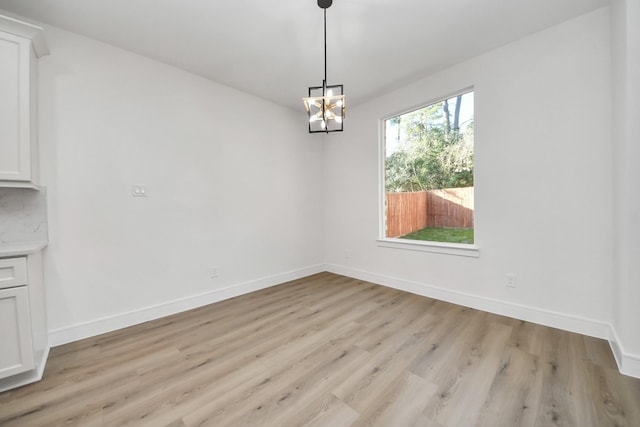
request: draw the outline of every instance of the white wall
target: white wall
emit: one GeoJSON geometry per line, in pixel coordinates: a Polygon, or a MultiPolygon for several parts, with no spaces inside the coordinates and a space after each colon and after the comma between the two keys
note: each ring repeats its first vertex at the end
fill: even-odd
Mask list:
{"type": "Polygon", "coordinates": [[[330,270],[480,308],[607,338],[611,318],[613,261],[611,107],[609,10],[605,8],[572,20],[487,53],[350,110],[344,133],[332,139],[327,148],[325,171],[326,258],[330,270]],[[475,139],[476,167],[475,184],[476,242],[480,248],[480,258],[474,258],[377,247],[379,213],[378,170],[378,119],[450,94],[467,86],[475,87],[475,139]],[[505,273],[517,273],[517,289],[505,288],[505,273]]]}
{"type": "Polygon", "coordinates": [[[615,0],[612,4],[612,31],[613,95],[614,197],[616,235],[615,244],[615,278],[616,291],[613,303],[613,323],[616,334],[613,347],[614,352],[623,372],[640,377],[640,312],[637,307],[640,300],[640,194],[637,187],[640,182],[640,169],[637,165],[640,153],[640,0],[615,0]]]}
{"type": "Polygon", "coordinates": [[[54,345],[322,270],[323,248],[321,181],[322,144],[306,135],[305,116],[185,72],[93,40],[47,26],[44,31],[52,54],[39,60],[39,121],[42,181],[48,187],[50,244],[45,253],[45,270],[49,324],[54,345]],[[131,184],[147,184],[150,195],[146,198],[132,198],[131,184]],[[218,266],[219,278],[210,278],[210,266],[218,266]]]}

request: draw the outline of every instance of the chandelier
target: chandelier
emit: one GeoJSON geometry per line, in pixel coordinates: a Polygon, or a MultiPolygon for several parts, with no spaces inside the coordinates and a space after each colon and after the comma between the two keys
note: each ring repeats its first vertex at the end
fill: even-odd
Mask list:
{"type": "Polygon", "coordinates": [[[317,0],[318,6],[323,9],[324,15],[324,78],[321,86],[309,87],[309,95],[303,101],[308,114],[309,124],[309,133],[320,133],[339,132],[343,131],[343,123],[345,115],[345,96],[343,90],[343,85],[327,85],[327,72],[326,13],[326,9],[332,5],[332,0],[317,0]]]}

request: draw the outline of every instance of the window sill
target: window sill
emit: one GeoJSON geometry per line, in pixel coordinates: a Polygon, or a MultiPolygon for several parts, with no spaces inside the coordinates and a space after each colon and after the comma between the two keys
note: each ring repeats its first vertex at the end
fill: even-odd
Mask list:
{"type": "Polygon", "coordinates": [[[377,239],[377,246],[398,249],[438,253],[443,254],[478,258],[480,255],[480,251],[478,246],[471,244],[462,244],[439,242],[421,241],[392,238],[384,238],[382,239],[377,239]]]}

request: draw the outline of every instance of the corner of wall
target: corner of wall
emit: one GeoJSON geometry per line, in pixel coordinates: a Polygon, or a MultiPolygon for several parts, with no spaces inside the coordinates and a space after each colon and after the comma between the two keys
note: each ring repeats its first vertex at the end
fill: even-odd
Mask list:
{"type": "Polygon", "coordinates": [[[617,333],[613,325],[610,325],[610,335],[608,341],[619,370],[621,374],[640,379],[640,355],[637,355],[626,353],[617,333]]]}

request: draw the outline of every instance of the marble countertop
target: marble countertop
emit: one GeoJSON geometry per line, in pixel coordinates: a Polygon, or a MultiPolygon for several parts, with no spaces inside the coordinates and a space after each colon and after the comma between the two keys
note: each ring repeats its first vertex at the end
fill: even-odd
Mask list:
{"type": "Polygon", "coordinates": [[[8,244],[0,245],[0,257],[22,256],[38,252],[45,248],[49,243],[46,241],[36,241],[34,242],[24,242],[12,244],[8,244]]]}
{"type": "Polygon", "coordinates": [[[40,192],[28,189],[12,188],[0,188],[0,257],[6,257],[23,256],[39,252],[48,245],[48,225],[46,207],[46,190],[43,186],[40,192]]]}

